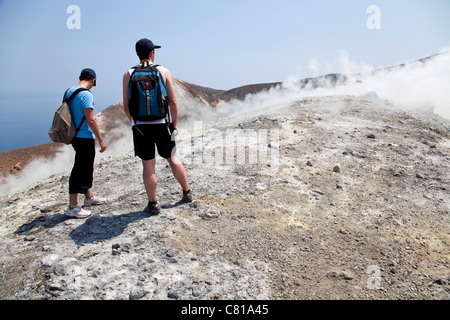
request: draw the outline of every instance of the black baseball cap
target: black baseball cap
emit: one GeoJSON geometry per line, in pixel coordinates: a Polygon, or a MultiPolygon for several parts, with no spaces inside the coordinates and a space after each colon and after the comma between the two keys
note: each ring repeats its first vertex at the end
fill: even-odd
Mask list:
{"type": "MultiPolygon", "coordinates": [[[[83,76],[88,76],[94,78],[92,79],[96,79],[96,74],[94,70],[90,68],[85,68],[81,71],[80,76],[80,77],[83,76]]],[[[96,86],[96,80],[94,83],[94,86],[96,86]]]]}
{"type": "Polygon", "coordinates": [[[154,45],[152,41],[148,39],[144,38],[136,42],[136,52],[139,57],[148,56],[150,52],[154,49],[158,49],[162,47],[158,45],[154,45]]]}

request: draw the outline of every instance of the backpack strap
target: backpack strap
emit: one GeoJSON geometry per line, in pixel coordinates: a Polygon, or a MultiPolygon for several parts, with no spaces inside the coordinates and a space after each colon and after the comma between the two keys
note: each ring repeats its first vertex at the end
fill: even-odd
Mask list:
{"type": "Polygon", "coordinates": [[[69,90],[70,90],[70,88],[66,90],[63,96],[63,100],[62,103],[64,103],[66,99],[66,95],[69,90]]]}
{"type": "MultiPolygon", "coordinates": [[[[63,103],[66,102],[67,104],[73,100],[77,94],[83,91],[89,91],[88,89],[84,88],[79,88],[76,90],[74,92],[70,97],[66,99],[66,95],[70,88],[65,92],[63,99],[63,103]]],[[[86,118],[84,115],[83,118],[80,123],[78,127],[76,129],[77,134],[81,128],[82,125],[86,118]]]]}
{"type": "Polygon", "coordinates": [[[69,89],[68,89],[64,95],[64,97],[63,102],[64,102],[68,103],[72,101],[79,92],[85,91],[89,91],[88,89],[84,88],[78,88],[78,89],[74,91],[72,95],[68,98],[66,98],[66,95],[69,89]]]}
{"type": "Polygon", "coordinates": [[[82,125],[86,118],[84,115],[83,118],[79,125],[76,129],[77,134],[80,130],[82,125]]]}
{"type": "Polygon", "coordinates": [[[139,64],[131,68],[132,69],[141,68],[139,67],[144,68],[148,66],[150,66],[157,67],[161,65],[153,63],[152,62],[151,64],[149,60],[143,60],[145,61],[141,64],[139,64]]]}
{"type": "Polygon", "coordinates": [[[147,66],[154,66],[156,65],[152,63],[151,64],[149,60],[144,60],[144,62],[140,65],[144,68],[147,66]]]}

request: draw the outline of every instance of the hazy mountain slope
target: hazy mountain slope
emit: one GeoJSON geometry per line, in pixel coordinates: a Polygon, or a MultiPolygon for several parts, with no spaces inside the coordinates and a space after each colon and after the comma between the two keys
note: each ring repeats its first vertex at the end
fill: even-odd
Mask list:
{"type": "Polygon", "coordinates": [[[95,187],[97,194],[109,198],[109,204],[93,208],[94,215],[86,220],[68,220],[62,214],[66,206],[68,172],[51,177],[15,194],[1,197],[0,246],[4,249],[0,259],[0,296],[4,298],[31,299],[308,299],[449,299],[449,238],[450,139],[448,129],[438,122],[419,115],[393,109],[386,105],[348,96],[335,96],[306,99],[226,119],[178,136],[179,152],[185,164],[195,197],[192,204],[179,203],[180,191],[164,161],[159,158],[157,162],[159,200],[163,209],[159,216],[150,216],[142,212],[146,202],[141,176],[141,163],[131,152],[102,160],[95,167],[95,187]]]}
{"type": "MultiPolygon", "coordinates": [[[[232,108],[233,101],[243,101],[262,92],[278,91],[279,95],[291,95],[293,90],[298,96],[318,96],[336,94],[349,94],[359,96],[364,96],[369,99],[377,101],[379,97],[407,110],[418,109],[432,114],[435,107],[441,111],[449,109],[450,101],[445,88],[449,78],[441,79],[436,73],[445,72],[450,64],[450,55],[447,51],[433,56],[395,66],[358,74],[330,74],[313,78],[308,78],[288,81],[284,83],[279,82],[262,84],[254,84],[240,87],[229,90],[217,90],[188,83],[174,77],[174,85],[179,106],[179,122],[186,124],[195,120],[200,121],[207,121],[216,120],[228,115],[227,109],[232,108]],[[217,108],[224,104],[224,108],[217,108]]],[[[18,173],[34,159],[53,157],[58,151],[54,144],[50,143],[21,149],[0,152],[0,176],[8,176],[10,172],[18,173]]],[[[123,137],[123,131],[130,125],[122,110],[122,103],[120,102],[109,107],[96,115],[98,121],[108,143],[112,142],[123,137]]]]}

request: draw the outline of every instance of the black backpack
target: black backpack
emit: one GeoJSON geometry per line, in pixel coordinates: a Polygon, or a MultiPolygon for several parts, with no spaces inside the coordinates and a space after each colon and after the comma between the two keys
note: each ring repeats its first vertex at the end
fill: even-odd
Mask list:
{"type": "Polygon", "coordinates": [[[134,120],[148,121],[164,119],[169,115],[167,92],[161,75],[156,64],[150,64],[147,60],[141,65],[135,66],[129,82],[129,110],[130,114],[134,120]]]}

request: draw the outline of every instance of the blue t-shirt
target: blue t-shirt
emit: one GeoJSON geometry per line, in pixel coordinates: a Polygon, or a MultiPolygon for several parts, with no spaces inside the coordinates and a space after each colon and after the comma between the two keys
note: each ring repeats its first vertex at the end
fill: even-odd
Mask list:
{"type": "MultiPolygon", "coordinates": [[[[84,109],[89,108],[94,108],[93,96],[90,91],[82,91],[77,94],[69,104],[70,109],[71,109],[74,120],[75,126],[78,127],[84,116],[84,109]]],[[[90,138],[95,139],[95,135],[90,128],[85,119],[76,137],[81,138],[90,138]]],[[[73,92],[74,92],[78,89],[83,87],[78,85],[69,89],[66,95],[66,98],[69,98],[73,92]]]]}

